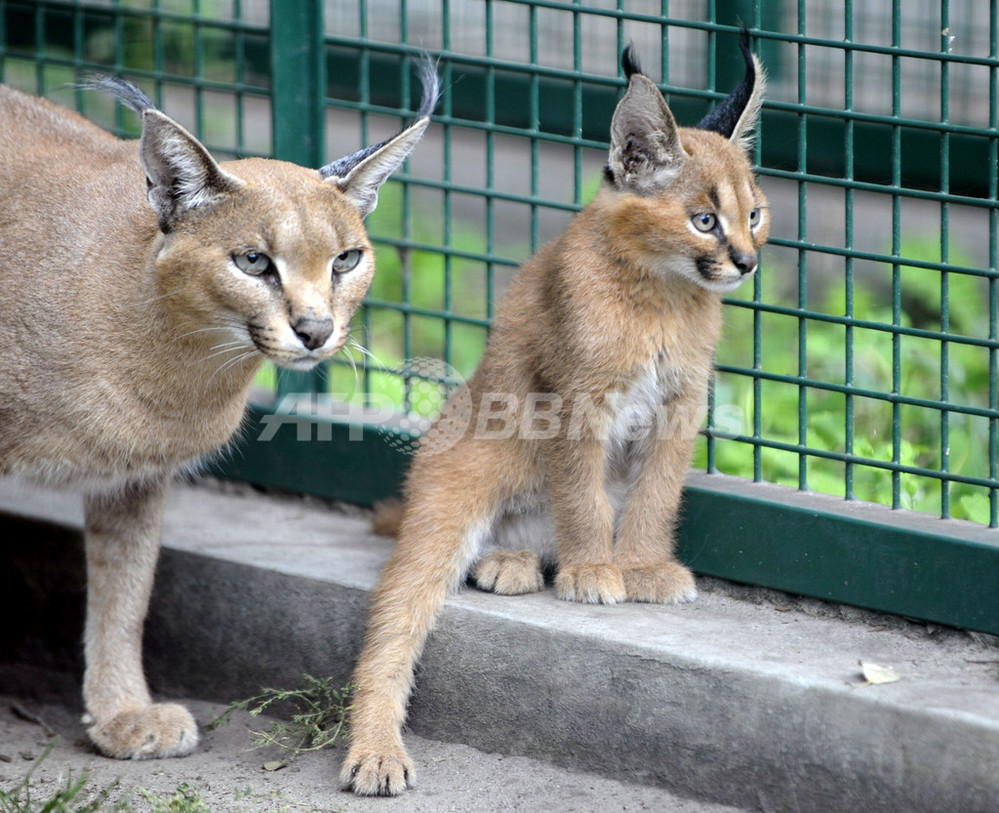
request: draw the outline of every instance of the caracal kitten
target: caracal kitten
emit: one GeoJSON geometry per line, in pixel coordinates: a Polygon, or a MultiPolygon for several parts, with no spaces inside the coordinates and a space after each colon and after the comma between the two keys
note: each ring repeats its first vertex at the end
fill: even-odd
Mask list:
{"type": "Polygon", "coordinates": [[[762,69],[743,38],[748,73],[737,89],[695,128],[678,128],[658,88],[639,68],[629,48],[622,56],[628,87],[612,118],[609,158],[602,187],[561,236],[522,266],[495,321],[487,350],[474,377],[449,400],[435,426],[434,440],[418,451],[408,477],[398,541],[374,594],[366,640],[356,670],[350,746],[341,774],[342,784],[358,794],[398,794],[414,783],[414,767],[403,746],[401,732],[415,664],[443,600],[469,575],[479,588],[514,595],[543,589],[543,565],[556,566],[555,595],[563,600],[610,604],[626,601],[671,603],[695,599],[694,577],[674,556],[673,532],[685,474],[701,419],[721,324],[722,296],[753,275],[769,228],[766,199],[758,187],[747,155],[764,88],[762,69]]]}
{"type": "Polygon", "coordinates": [[[101,76],[88,84],[112,93],[142,116],[140,140],[120,141],[67,108],[0,86],[0,415],[0,474],[20,474],[83,490],[88,585],[85,636],[84,698],[89,735],[102,753],[119,758],[176,757],[191,752],[199,738],[194,718],[181,705],[152,702],[142,668],[142,634],[157,558],[165,491],[172,476],[225,444],[241,424],[250,383],[265,357],[288,369],[307,370],[337,353],[347,341],[351,317],[370,285],[375,261],[362,219],[375,207],[379,187],[420,141],[438,96],[436,71],[428,61],[422,71],[424,94],[417,121],[394,137],[316,170],[274,160],[250,159],[217,164],[202,144],[126,81],[101,76]]]}

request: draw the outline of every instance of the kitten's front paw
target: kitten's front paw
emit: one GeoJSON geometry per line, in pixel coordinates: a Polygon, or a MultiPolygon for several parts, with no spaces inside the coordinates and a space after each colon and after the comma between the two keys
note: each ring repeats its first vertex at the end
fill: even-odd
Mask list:
{"type": "Polygon", "coordinates": [[[637,602],[673,604],[692,601],[698,597],[693,575],[690,570],[677,562],[661,562],[651,565],[626,568],[622,570],[627,600],[637,602]]]}
{"type": "Polygon", "coordinates": [[[562,600],[589,603],[615,604],[625,601],[627,595],[621,569],[617,565],[602,563],[566,566],[559,569],[555,582],[556,596],[562,600]]]}
{"type": "Polygon", "coordinates": [[[517,595],[541,591],[544,586],[544,579],[539,558],[535,553],[526,550],[517,552],[507,551],[494,551],[482,557],[472,570],[472,577],[480,589],[486,590],[505,595],[517,595]]]}
{"type": "Polygon", "coordinates": [[[343,764],[340,775],[341,789],[351,790],[358,796],[395,796],[415,786],[415,766],[402,747],[379,749],[373,749],[362,746],[356,746],[351,748],[343,764]]]}
{"type": "Polygon", "coordinates": [[[108,756],[121,759],[148,759],[186,756],[193,751],[199,740],[197,725],[188,710],[178,704],[165,703],[150,705],[120,712],[109,720],[95,722],[88,730],[89,736],[100,751],[108,756]]]}

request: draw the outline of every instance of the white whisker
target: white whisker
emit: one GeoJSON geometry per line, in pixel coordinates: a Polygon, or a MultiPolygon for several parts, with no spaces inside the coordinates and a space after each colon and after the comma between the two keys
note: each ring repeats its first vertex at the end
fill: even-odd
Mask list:
{"type": "MultiPolygon", "coordinates": [[[[351,351],[346,354],[352,369],[354,381],[354,391],[356,392],[359,386],[360,379],[356,360],[351,351]]],[[[347,347],[346,350],[353,350],[353,347],[347,347]]]]}
{"type": "Polygon", "coordinates": [[[149,298],[141,303],[144,306],[148,306],[169,298],[183,293],[183,291],[174,291],[160,294],[149,298]]]}
{"type": "MultiPolygon", "coordinates": [[[[378,370],[384,370],[385,366],[377,356],[352,335],[350,335],[348,340],[350,349],[355,349],[359,351],[366,360],[370,360],[370,364],[365,364],[365,368],[372,368],[378,370]]],[[[351,362],[354,366],[355,376],[355,389],[358,385],[358,377],[356,364],[352,355],[351,362]]]]}
{"type": "Polygon", "coordinates": [[[169,343],[173,343],[201,333],[216,331],[221,331],[231,333],[236,333],[245,332],[244,325],[238,320],[234,319],[224,324],[220,325],[209,326],[192,330],[173,338],[169,343]]]}
{"type": "Polygon", "coordinates": [[[364,356],[372,361],[377,368],[384,368],[384,366],[374,353],[360,343],[361,342],[352,336],[349,336],[349,347],[360,351],[364,356]]]}
{"type": "Polygon", "coordinates": [[[213,351],[199,360],[203,363],[215,358],[237,351],[247,350],[249,346],[244,342],[231,342],[220,345],[216,345],[211,348],[213,351]]]}
{"type": "Polygon", "coordinates": [[[206,383],[211,382],[218,374],[222,373],[255,356],[257,352],[255,349],[238,355],[230,359],[223,361],[208,379],[206,383]]]}

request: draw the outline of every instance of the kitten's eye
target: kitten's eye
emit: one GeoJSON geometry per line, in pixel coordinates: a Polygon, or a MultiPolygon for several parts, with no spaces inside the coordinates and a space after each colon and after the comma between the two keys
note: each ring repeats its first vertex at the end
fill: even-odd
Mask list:
{"type": "Polygon", "coordinates": [[[333,259],[332,268],[335,273],[340,274],[348,272],[357,266],[362,256],[362,250],[358,249],[352,249],[343,252],[333,259]]]}
{"type": "Polygon", "coordinates": [[[710,213],[695,214],[692,218],[692,223],[697,230],[705,233],[710,232],[714,229],[717,223],[717,219],[715,215],[710,213]]]}
{"type": "Polygon", "coordinates": [[[273,264],[271,258],[267,255],[260,252],[248,252],[246,253],[233,255],[233,260],[236,266],[243,272],[253,276],[260,276],[269,273],[273,270],[273,264]]]}
{"type": "Polygon", "coordinates": [[[758,208],[754,208],[749,215],[749,223],[751,228],[756,228],[760,224],[762,217],[761,210],[758,208]]]}

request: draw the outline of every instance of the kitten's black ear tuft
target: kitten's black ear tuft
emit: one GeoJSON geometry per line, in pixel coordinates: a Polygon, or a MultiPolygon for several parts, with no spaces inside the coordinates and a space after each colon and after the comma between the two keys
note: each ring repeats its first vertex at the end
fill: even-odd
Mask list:
{"type": "Polygon", "coordinates": [[[738,142],[743,149],[748,151],[753,145],[753,134],[759,114],[766,82],[765,74],[759,61],[750,48],[748,30],[743,25],[740,35],[740,49],[746,64],[746,72],[742,81],[732,92],[698,123],[697,128],[716,132],[729,139],[738,142]]]}
{"type": "Polygon", "coordinates": [[[633,47],[629,45],[622,54],[622,65],[628,76],[628,85],[625,95],[617,105],[611,124],[611,144],[604,178],[618,189],[640,195],[656,193],[673,179],[685,159],[675,120],[656,84],[641,72],[633,47]]]}
{"type": "Polygon", "coordinates": [[[643,74],[633,43],[629,43],[623,51],[621,60],[623,69],[625,76],[629,79],[635,74],[643,74]]]}

